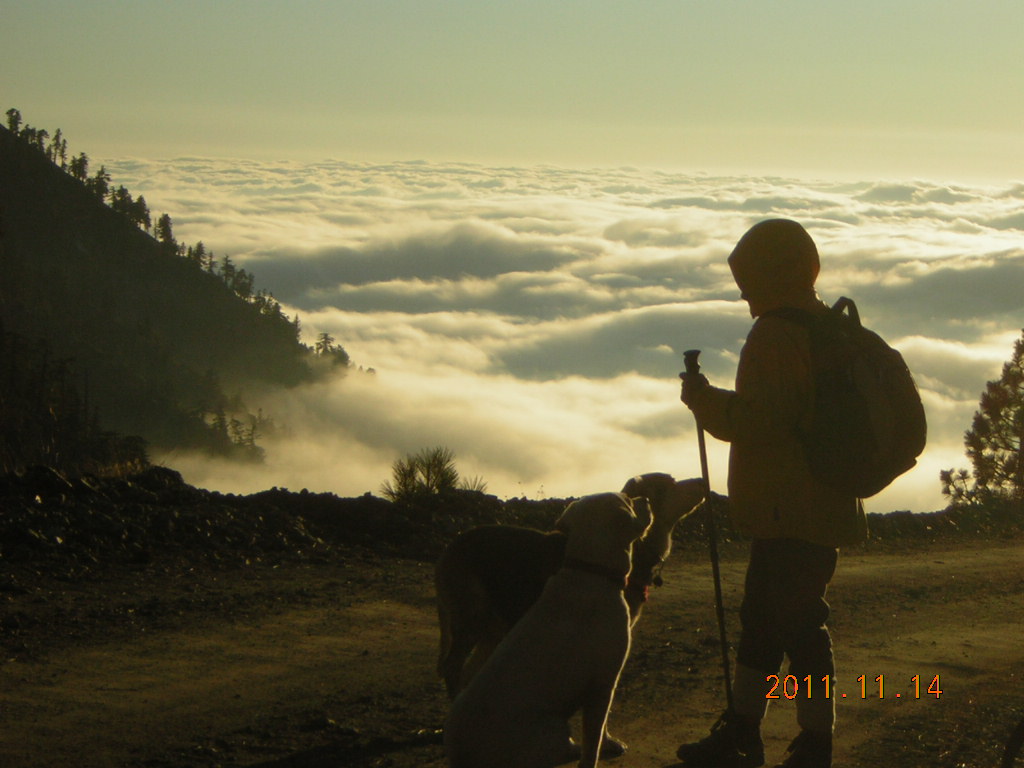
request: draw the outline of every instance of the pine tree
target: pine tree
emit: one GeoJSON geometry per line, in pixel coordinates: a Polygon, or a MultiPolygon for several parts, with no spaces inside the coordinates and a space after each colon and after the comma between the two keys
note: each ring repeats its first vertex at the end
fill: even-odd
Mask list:
{"type": "Polygon", "coordinates": [[[228,255],[225,255],[221,260],[218,272],[221,278],[225,284],[232,288],[237,271],[236,267],[228,255]]]}
{"type": "Polygon", "coordinates": [[[134,202],[132,195],[122,184],[110,192],[110,205],[111,209],[126,216],[130,219],[134,202]]]}
{"type": "Polygon", "coordinates": [[[91,179],[87,180],[86,185],[89,190],[100,200],[104,200],[109,193],[111,177],[102,164],[100,168],[91,179]]]}
{"type": "Polygon", "coordinates": [[[253,292],[254,286],[254,279],[251,273],[247,272],[244,268],[239,268],[235,273],[231,286],[235,293],[248,302],[253,292]]]}
{"type": "Polygon", "coordinates": [[[8,130],[16,136],[19,135],[21,129],[22,117],[20,111],[14,108],[11,108],[6,111],[8,130]]]}
{"type": "Polygon", "coordinates": [[[973,467],[972,472],[948,470],[941,473],[943,492],[955,503],[982,503],[993,500],[1006,500],[1020,505],[1024,500],[1024,365],[1024,331],[1021,338],[1016,341],[1011,359],[1004,365],[999,379],[988,382],[979,402],[979,410],[975,413],[971,428],[965,434],[966,454],[973,467]]]}
{"type": "Polygon", "coordinates": [[[175,255],[178,251],[178,246],[173,233],[172,220],[169,214],[165,213],[158,218],[154,227],[154,236],[160,244],[163,251],[170,255],[175,255]]]}
{"type": "Polygon", "coordinates": [[[81,182],[85,182],[88,177],[88,158],[85,152],[81,152],[77,157],[73,157],[69,163],[68,170],[71,176],[81,182]]]}
{"type": "Polygon", "coordinates": [[[202,268],[206,258],[206,251],[204,243],[202,241],[198,241],[195,246],[188,246],[186,253],[186,257],[190,262],[194,263],[197,267],[202,268]]]}
{"type": "Polygon", "coordinates": [[[335,338],[325,331],[319,334],[314,348],[317,355],[320,356],[326,355],[332,351],[334,347],[335,338]]]}
{"type": "Polygon", "coordinates": [[[150,212],[144,196],[140,195],[131,206],[130,217],[133,222],[141,228],[148,232],[152,225],[150,212]]]}

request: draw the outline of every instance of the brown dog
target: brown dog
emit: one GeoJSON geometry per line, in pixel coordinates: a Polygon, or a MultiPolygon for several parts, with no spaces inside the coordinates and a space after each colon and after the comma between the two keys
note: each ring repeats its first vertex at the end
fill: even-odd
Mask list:
{"type": "Polygon", "coordinates": [[[578,710],[583,710],[579,767],[596,767],[606,721],[618,679],[629,650],[631,618],[623,593],[631,562],[631,547],[652,522],[647,503],[639,499],[635,513],[632,500],[622,493],[605,493],[583,498],[569,505],[557,524],[567,537],[562,565],[546,582],[541,595],[505,637],[466,688],[455,699],[443,733],[450,768],[548,768],[572,758],[568,719],[578,710]]]}

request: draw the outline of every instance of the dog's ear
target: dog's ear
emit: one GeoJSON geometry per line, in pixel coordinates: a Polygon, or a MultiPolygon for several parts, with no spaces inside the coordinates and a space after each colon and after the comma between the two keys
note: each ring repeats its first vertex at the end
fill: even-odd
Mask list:
{"type": "Polygon", "coordinates": [[[631,500],[634,513],[635,513],[635,529],[637,538],[643,535],[650,526],[653,518],[653,514],[649,503],[646,498],[641,497],[636,499],[631,500]]]}

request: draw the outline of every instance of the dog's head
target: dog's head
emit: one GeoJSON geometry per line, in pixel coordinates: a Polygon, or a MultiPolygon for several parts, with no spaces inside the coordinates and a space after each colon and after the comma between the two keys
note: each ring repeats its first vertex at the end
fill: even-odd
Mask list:
{"type": "Polygon", "coordinates": [[[671,551],[671,535],[676,524],[695,510],[704,497],[703,481],[699,478],[677,481],[670,475],[663,473],[650,473],[630,478],[622,489],[626,496],[645,498],[650,504],[653,517],[653,523],[642,539],[634,546],[632,579],[644,585],[660,582],[655,572],[671,551]]]}
{"type": "Polygon", "coordinates": [[[699,478],[677,481],[671,475],[664,473],[648,473],[630,478],[624,485],[622,493],[634,499],[642,496],[650,503],[654,521],[652,528],[669,533],[679,521],[694,511],[703,498],[703,481],[699,478]]]}
{"type": "Polygon", "coordinates": [[[624,574],[629,571],[632,542],[644,535],[651,524],[652,517],[651,509],[644,499],[634,500],[622,493],[601,493],[583,497],[569,504],[556,523],[556,528],[567,533],[566,557],[619,569],[624,574]]]}

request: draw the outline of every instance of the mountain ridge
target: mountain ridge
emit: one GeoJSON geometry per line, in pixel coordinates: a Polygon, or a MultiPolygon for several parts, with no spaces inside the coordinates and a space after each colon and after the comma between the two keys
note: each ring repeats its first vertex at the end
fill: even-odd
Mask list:
{"type": "MultiPolygon", "coordinates": [[[[86,182],[67,173],[40,146],[0,126],[0,334],[15,341],[2,347],[10,355],[16,349],[33,376],[53,375],[56,366],[71,371],[89,411],[82,421],[96,418],[104,430],[143,437],[149,444],[163,448],[193,448],[258,459],[257,434],[271,425],[262,414],[253,415],[246,406],[246,397],[259,387],[290,387],[313,379],[321,368],[312,349],[301,343],[298,320],[290,320],[265,291],[246,301],[210,269],[183,257],[185,249],[152,236],[122,212],[107,205],[86,182]]],[[[17,384],[25,391],[38,390],[39,385],[23,371],[17,384]]],[[[5,367],[17,369],[19,360],[5,360],[5,367]]],[[[17,405],[8,398],[7,410],[17,405]]]]}

